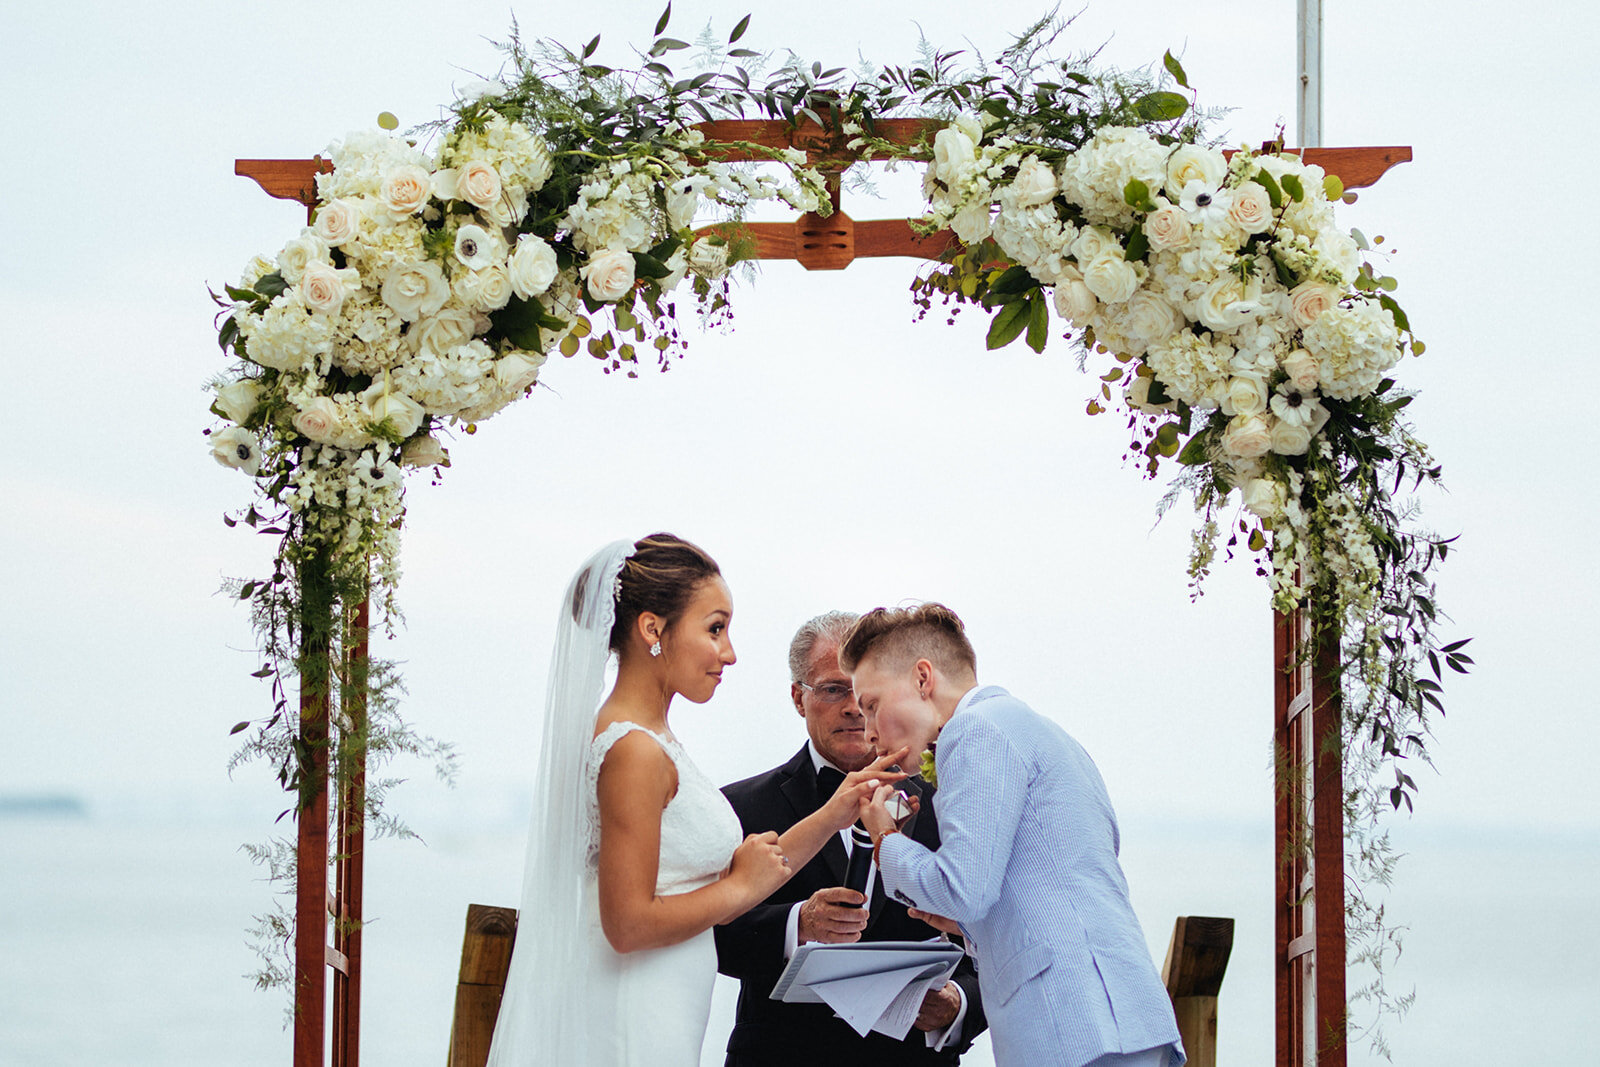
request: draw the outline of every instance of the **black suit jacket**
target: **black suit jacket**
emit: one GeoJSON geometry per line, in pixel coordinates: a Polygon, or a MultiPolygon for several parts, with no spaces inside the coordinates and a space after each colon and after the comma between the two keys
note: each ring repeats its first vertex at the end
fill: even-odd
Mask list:
{"type": "MultiPolygon", "coordinates": [[[[783,953],[786,924],[791,907],[820,889],[843,885],[847,861],[844,845],[835,834],[822,850],[767,900],[731,923],[714,928],[720,972],[741,981],[736,1021],[728,1046],[727,1067],[842,1067],[853,1064],[918,1066],[953,1065],[985,1026],[976,974],[969,958],[962,961],[953,978],[964,990],[968,1006],[962,1029],[940,1052],[927,1049],[923,1032],[913,1028],[902,1042],[872,1031],[863,1039],[824,1004],[787,1004],[768,997],[786,964],[783,953]]],[[[788,763],[762,774],[723,788],[746,833],[783,832],[820,807],[816,775],[808,747],[803,747],[788,763]]],[[[887,897],[877,880],[869,907],[870,918],[862,940],[926,940],[937,932],[923,922],[911,918],[902,904],[887,897]]],[[[931,789],[919,776],[900,782],[900,789],[922,795],[921,809],[903,831],[929,848],[937,848],[939,840],[931,789]]]]}

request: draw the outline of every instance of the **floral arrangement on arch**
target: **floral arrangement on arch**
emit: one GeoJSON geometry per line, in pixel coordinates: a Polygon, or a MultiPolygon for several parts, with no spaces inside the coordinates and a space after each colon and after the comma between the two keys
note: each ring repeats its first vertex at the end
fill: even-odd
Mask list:
{"type": "MultiPolygon", "coordinates": [[[[1224,151],[1198,144],[1164,143],[1139,128],[1102,128],[1086,144],[1051,161],[1036,147],[1003,132],[992,136],[983,116],[967,116],[937,133],[924,187],[934,207],[927,226],[950,226],[969,248],[990,240],[1019,271],[996,279],[988,292],[1006,297],[1047,285],[1055,313],[1081,332],[1085,345],[1114,356],[1123,367],[1105,379],[1123,383],[1121,398],[1128,408],[1163,424],[1145,450],[1152,460],[1177,454],[1180,435],[1189,437],[1180,458],[1189,465],[1209,465],[1212,479],[1201,503],[1210,504],[1238,487],[1244,507],[1273,533],[1271,583],[1277,608],[1292,611],[1325,567],[1338,577],[1340,601],[1358,610],[1369,606],[1378,583],[1377,562],[1354,496],[1333,484],[1317,496],[1338,530],[1318,529],[1304,502],[1307,454],[1331,458],[1336,444],[1325,433],[1334,415],[1393,386],[1383,376],[1400,361],[1409,335],[1404,314],[1371,273],[1357,239],[1335,223],[1333,205],[1345,192],[1338,178],[1283,152],[1224,151]]],[[[990,345],[1007,343],[1048,313],[1038,292],[1001,302],[990,345]]],[[[1199,550],[1197,570],[1209,563],[1208,536],[1199,550]]]]}
{"type": "Polygon", "coordinates": [[[332,171],[318,175],[314,219],[272,257],[256,256],[227,294],[232,301],[219,340],[239,358],[232,374],[217,383],[213,412],[232,424],[211,434],[212,455],[222,464],[267,477],[266,494],[285,508],[303,543],[328,551],[336,572],[362,576],[375,560],[380,589],[394,591],[403,500],[402,468],[449,466],[448,452],[435,432],[445,426],[475,427],[531,391],[551,351],[574,355],[586,339],[593,355],[630,374],[647,344],[664,361],[681,342],[669,296],[685,282],[704,307],[718,307],[737,245],[717,233],[697,236],[692,225],[707,209],[735,218],[755,200],[780,199],[799,211],[827,210],[824,181],[793,149],[771,153],[788,181],[708,158],[702,133],[679,124],[598,152],[552,147],[542,134],[505,115],[520,110],[506,85],[484,85],[483,95],[458,103],[458,119],[431,155],[399,136],[378,130],[352,134],[329,149],[332,171]],[[592,316],[608,313],[616,331],[597,332],[592,316]]]}

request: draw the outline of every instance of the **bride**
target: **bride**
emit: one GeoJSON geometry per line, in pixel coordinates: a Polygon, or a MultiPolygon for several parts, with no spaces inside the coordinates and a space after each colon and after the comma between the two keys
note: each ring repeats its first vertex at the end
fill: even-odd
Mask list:
{"type": "Polygon", "coordinates": [[[907,754],[893,753],[848,776],[827,805],[785,833],[740,835],[740,823],[716,786],[696,767],[669,728],[668,714],[675,695],[696,703],[708,702],[735,656],[730,640],[731,596],[716,563],[700,548],[668,533],[603,547],[581,567],[564,596],[548,690],[518,934],[489,1057],[490,1067],[653,1065],[688,1067],[698,1063],[717,966],[712,930],[762,901],[858,815],[859,803],[880,783],[905,776],[885,769],[907,754]],[[619,659],[611,695],[600,701],[609,654],[619,659]]]}

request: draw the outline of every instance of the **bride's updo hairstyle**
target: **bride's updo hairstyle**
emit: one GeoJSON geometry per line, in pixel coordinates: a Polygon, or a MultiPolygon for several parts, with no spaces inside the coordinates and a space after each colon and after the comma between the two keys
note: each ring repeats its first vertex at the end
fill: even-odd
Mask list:
{"type": "Polygon", "coordinates": [[[620,655],[625,647],[629,633],[642,613],[648,612],[661,617],[670,629],[683,612],[701,583],[720,574],[719,565],[703,549],[673,534],[664,532],[650,535],[636,542],[633,553],[625,560],[621,571],[614,623],[609,636],[609,648],[620,655]]]}
{"type": "Polygon", "coordinates": [[[838,654],[840,669],[851,674],[868,655],[876,656],[884,669],[897,672],[910,668],[918,659],[926,659],[946,675],[976,674],[976,655],[960,617],[942,604],[930,602],[906,608],[877,608],[862,615],[846,635],[838,654]]]}

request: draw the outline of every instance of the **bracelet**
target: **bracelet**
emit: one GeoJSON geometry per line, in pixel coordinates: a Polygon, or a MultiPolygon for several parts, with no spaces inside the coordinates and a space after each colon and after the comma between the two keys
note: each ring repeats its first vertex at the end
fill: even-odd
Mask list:
{"type": "Polygon", "coordinates": [[[881,849],[883,841],[889,836],[901,833],[900,829],[890,829],[880,836],[874,844],[873,855],[874,862],[881,868],[881,849]]]}

